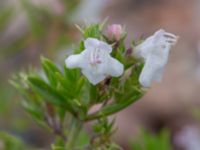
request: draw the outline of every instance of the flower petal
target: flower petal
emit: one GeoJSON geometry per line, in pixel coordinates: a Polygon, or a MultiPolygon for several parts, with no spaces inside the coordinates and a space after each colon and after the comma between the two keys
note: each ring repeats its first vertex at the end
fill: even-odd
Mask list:
{"type": "Polygon", "coordinates": [[[108,44],[104,42],[98,40],[94,38],[87,38],[84,43],[86,49],[89,50],[93,50],[97,48],[99,48],[99,49],[107,51],[109,53],[113,52],[112,51],[112,47],[108,44]]]}
{"type": "Polygon", "coordinates": [[[65,63],[68,68],[75,68],[79,67],[80,68],[82,64],[82,55],[78,54],[77,55],[73,55],[69,56],[66,60],[65,58],[65,63]]]}
{"type": "Polygon", "coordinates": [[[150,37],[148,38],[142,43],[135,47],[135,50],[133,54],[134,54],[134,56],[141,58],[145,58],[143,59],[147,58],[151,51],[150,50],[152,46],[152,41],[153,37],[150,37]]]}
{"type": "Polygon", "coordinates": [[[152,61],[147,61],[149,62],[146,62],[144,66],[140,75],[139,80],[140,84],[144,87],[149,87],[151,85],[152,79],[153,79],[157,69],[157,66],[153,65],[150,63],[152,61]]]}
{"type": "Polygon", "coordinates": [[[100,41],[94,38],[88,38],[84,41],[84,45],[87,50],[94,50],[97,46],[98,48],[99,42],[100,41]]]}
{"type": "Polygon", "coordinates": [[[108,60],[108,64],[105,66],[107,67],[106,70],[106,74],[114,77],[118,77],[122,75],[124,71],[124,67],[122,63],[121,63],[117,60],[109,56],[108,60]]]}
{"type": "Polygon", "coordinates": [[[106,78],[107,77],[103,74],[93,74],[90,70],[82,69],[83,76],[84,75],[85,75],[91,84],[92,83],[94,85],[98,84],[100,82],[106,78]]]}
{"type": "Polygon", "coordinates": [[[113,52],[112,51],[112,49],[111,45],[108,44],[104,42],[100,41],[99,46],[100,49],[104,50],[109,53],[113,52]]]}

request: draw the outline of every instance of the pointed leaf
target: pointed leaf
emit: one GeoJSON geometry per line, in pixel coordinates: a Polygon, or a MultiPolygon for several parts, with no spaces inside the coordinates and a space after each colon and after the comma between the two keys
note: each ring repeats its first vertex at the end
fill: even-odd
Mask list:
{"type": "Polygon", "coordinates": [[[37,77],[28,77],[28,80],[30,84],[34,91],[42,96],[43,99],[51,103],[56,105],[65,107],[67,110],[73,113],[75,113],[75,112],[72,107],[72,105],[66,98],[61,95],[55,90],[51,87],[45,82],[37,77]]]}

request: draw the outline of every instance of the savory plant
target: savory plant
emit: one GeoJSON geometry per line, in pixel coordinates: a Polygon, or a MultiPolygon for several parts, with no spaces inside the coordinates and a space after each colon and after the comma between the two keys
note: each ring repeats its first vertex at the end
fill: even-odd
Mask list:
{"type": "Polygon", "coordinates": [[[111,140],[111,137],[116,131],[114,127],[115,120],[109,120],[108,117],[126,108],[142,97],[147,89],[151,85],[152,81],[161,81],[164,70],[168,60],[168,56],[171,48],[176,42],[178,37],[170,33],[160,30],[142,42],[138,46],[134,40],[129,48],[125,45],[126,33],[125,29],[120,25],[115,24],[108,26],[107,30],[104,30],[104,23],[100,24],[92,24],[83,28],[77,26],[83,35],[83,38],[77,46],[72,55],[66,57],[65,63],[59,66],[47,58],[41,57],[42,67],[44,71],[45,75],[41,75],[35,71],[32,70],[27,73],[20,73],[13,79],[12,83],[21,93],[24,96],[23,105],[26,110],[36,122],[45,128],[50,130],[55,136],[55,142],[50,146],[54,150],[74,150],[78,149],[97,150],[115,150],[121,148],[111,140]],[[80,144],[79,139],[81,138],[84,124],[90,121],[93,121],[91,137],[84,144],[80,144]]]}

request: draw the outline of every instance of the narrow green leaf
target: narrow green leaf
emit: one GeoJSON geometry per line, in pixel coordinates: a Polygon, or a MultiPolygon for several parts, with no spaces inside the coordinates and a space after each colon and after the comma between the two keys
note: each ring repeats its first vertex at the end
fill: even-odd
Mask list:
{"type": "Polygon", "coordinates": [[[120,100],[122,101],[118,103],[114,102],[112,104],[108,105],[99,111],[98,111],[95,113],[88,116],[85,120],[87,121],[96,119],[105,116],[103,117],[111,115],[120,111],[127,107],[140,98],[143,94],[144,93],[138,93],[137,95],[133,89],[133,92],[128,94],[129,96],[127,96],[122,100],[120,100]],[[129,97],[128,99],[124,99],[127,97],[129,97]],[[130,96],[131,94],[132,96],[131,98],[130,96]]]}
{"type": "Polygon", "coordinates": [[[79,77],[81,78],[79,79],[77,84],[76,87],[76,93],[79,95],[82,88],[85,82],[85,78],[82,76],[83,77],[79,77]]]}
{"type": "Polygon", "coordinates": [[[45,82],[42,80],[36,77],[28,77],[28,82],[29,80],[30,84],[36,92],[37,92],[43,97],[47,99],[44,99],[56,105],[62,105],[65,100],[62,96],[61,96],[53,89],[45,82]]]}
{"type": "Polygon", "coordinates": [[[101,35],[101,33],[100,29],[99,24],[93,24],[91,25],[85,29],[84,33],[84,37],[87,38],[95,38],[100,39],[101,35]]]}
{"type": "Polygon", "coordinates": [[[28,80],[31,86],[35,92],[41,95],[44,100],[56,105],[64,107],[69,111],[74,114],[75,114],[75,112],[70,101],[69,101],[64,97],[57,92],[56,90],[52,89],[52,87],[50,87],[47,83],[40,79],[36,77],[28,77],[28,80]]]}
{"type": "Polygon", "coordinates": [[[49,81],[52,86],[56,87],[58,82],[57,79],[56,73],[60,73],[61,74],[60,70],[59,70],[55,64],[53,62],[46,58],[42,57],[41,59],[42,63],[43,70],[44,70],[47,77],[49,81]]]}

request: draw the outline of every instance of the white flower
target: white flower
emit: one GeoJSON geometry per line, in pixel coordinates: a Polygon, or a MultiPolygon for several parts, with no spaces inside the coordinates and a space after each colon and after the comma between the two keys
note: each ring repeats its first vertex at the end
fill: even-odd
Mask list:
{"type": "Polygon", "coordinates": [[[145,87],[149,87],[150,86],[152,81],[154,80],[158,82],[160,82],[162,78],[164,70],[164,68],[166,65],[168,61],[168,58],[169,52],[172,46],[176,44],[178,37],[170,33],[168,33],[161,29],[145,40],[144,42],[137,46],[134,54],[138,57],[142,57],[144,59],[145,63],[143,69],[139,78],[140,84],[145,87]]]}
{"type": "Polygon", "coordinates": [[[117,60],[111,57],[110,54],[112,51],[112,47],[106,43],[97,39],[91,38],[87,38],[84,43],[86,49],[79,54],[69,56],[65,61],[66,64],[68,68],[81,68],[82,72],[93,85],[95,85],[103,80],[108,76],[118,77],[118,76],[122,75],[124,68],[122,64],[117,60]]]}

